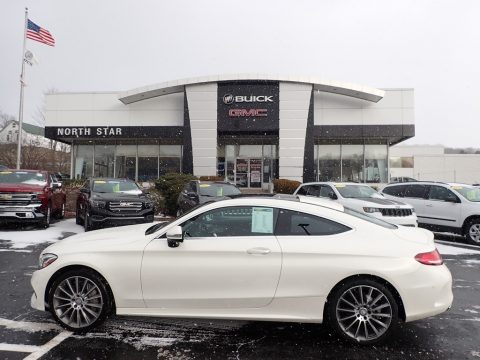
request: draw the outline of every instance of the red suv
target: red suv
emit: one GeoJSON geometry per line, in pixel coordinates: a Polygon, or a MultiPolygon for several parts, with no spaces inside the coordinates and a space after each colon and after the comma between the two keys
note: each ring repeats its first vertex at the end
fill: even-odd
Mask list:
{"type": "Polygon", "coordinates": [[[45,171],[31,170],[0,170],[0,222],[12,221],[25,223],[30,222],[37,223],[40,227],[45,228],[49,227],[52,214],[58,218],[63,218],[65,212],[66,194],[61,182],[59,182],[54,174],[45,171]]]}

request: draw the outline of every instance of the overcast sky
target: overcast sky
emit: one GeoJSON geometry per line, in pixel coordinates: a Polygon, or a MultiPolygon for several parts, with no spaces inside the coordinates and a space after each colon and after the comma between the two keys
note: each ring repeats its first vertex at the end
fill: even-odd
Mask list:
{"type": "Polygon", "coordinates": [[[29,18],[52,33],[56,41],[54,48],[29,40],[27,46],[40,62],[37,66],[27,67],[24,121],[34,123],[36,110],[42,106],[45,91],[53,88],[59,91],[121,91],[169,80],[205,75],[239,73],[275,73],[312,76],[382,88],[415,88],[416,136],[407,143],[436,144],[458,147],[480,147],[480,1],[476,0],[350,0],[272,1],[250,0],[233,1],[87,0],[78,1],[64,0],[0,0],[0,110],[18,117],[19,83],[23,35],[24,7],[29,7],[29,18]]]}

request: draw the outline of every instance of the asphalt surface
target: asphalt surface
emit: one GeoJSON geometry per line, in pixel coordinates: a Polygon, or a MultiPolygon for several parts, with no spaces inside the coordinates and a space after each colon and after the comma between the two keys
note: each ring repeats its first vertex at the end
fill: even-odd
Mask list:
{"type": "MultiPolygon", "coordinates": [[[[31,289],[29,284],[31,273],[37,268],[38,254],[48,243],[41,242],[15,248],[11,241],[1,240],[20,233],[27,238],[38,239],[40,230],[26,228],[19,231],[15,229],[0,230],[0,359],[213,359],[418,359],[480,359],[480,254],[470,255],[445,255],[444,258],[454,277],[454,303],[451,310],[435,317],[402,325],[388,341],[376,347],[360,347],[346,343],[335,338],[327,326],[315,324],[176,319],[121,317],[112,317],[101,327],[84,335],[72,335],[56,325],[48,313],[40,312],[30,308],[31,289]]],[[[60,239],[78,231],[73,222],[70,232],[60,229],[56,233],[60,239]]],[[[438,239],[460,241],[457,237],[441,235],[438,239]]],[[[460,249],[465,246],[459,243],[452,245],[460,249]]]]}

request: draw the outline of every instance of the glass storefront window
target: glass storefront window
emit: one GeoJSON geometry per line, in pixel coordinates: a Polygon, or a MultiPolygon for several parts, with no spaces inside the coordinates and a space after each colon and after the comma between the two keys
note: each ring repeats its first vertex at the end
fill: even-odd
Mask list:
{"type": "Polygon", "coordinates": [[[364,145],[342,145],[342,181],[347,182],[363,182],[364,158],[364,145]]]}
{"type": "Polygon", "coordinates": [[[318,161],[318,181],[341,181],[341,171],[340,167],[341,161],[341,145],[325,145],[317,145],[318,149],[316,152],[316,161],[318,161]]]}
{"type": "Polygon", "coordinates": [[[94,148],[93,145],[77,145],[75,153],[75,164],[74,175],[75,179],[91,177],[93,173],[93,152],[94,148]]]}
{"type": "Polygon", "coordinates": [[[387,183],[387,173],[388,172],[387,165],[388,158],[387,149],[387,145],[365,145],[365,181],[368,183],[387,183]]]}
{"type": "Polygon", "coordinates": [[[116,152],[116,177],[121,178],[136,179],[136,167],[137,145],[117,145],[116,152]]]}
{"type": "Polygon", "coordinates": [[[414,166],[414,158],[412,157],[390,157],[390,167],[393,168],[413,168],[414,166]]]}
{"type": "Polygon", "coordinates": [[[160,145],[159,171],[159,176],[165,175],[166,173],[173,172],[179,173],[181,170],[181,165],[182,147],[179,145],[160,145]]]}
{"type": "Polygon", "coordinates": [[[158,144],[153,144],[151,145],[138,145],[138,181],[146,181],[153,180],[158,178],[158,162],[159,148],[158,144]]]}
{"type": "Polygon", "coordinates": [[[95,145],[95,151],[94,174],[95,177],[114,177],[114,163],[115,149],[115,145],[95,145]]]}

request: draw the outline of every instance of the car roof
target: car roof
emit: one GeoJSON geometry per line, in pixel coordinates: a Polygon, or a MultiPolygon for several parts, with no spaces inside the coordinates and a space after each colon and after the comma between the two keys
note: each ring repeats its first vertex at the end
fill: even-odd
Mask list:
{"type": "Polygon", "coordinates": [[[90,180],[95,180],[112,181],[129,181],[134,182],[134,180],[126,178],[117,178],[99,177],[91,177],[90,180]]]}
{"type": "Polygon", "coordinates": [[[329,185],[333,186],[338,185],[348,185],[367,186],[371,186],[368,184],[364,183],[346,182],[307,182],[309,183],[305,183],[301,184],[301,186],[306,185],[321,185],[321,184],[325,185],[329,185]]]}

